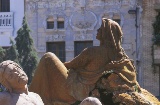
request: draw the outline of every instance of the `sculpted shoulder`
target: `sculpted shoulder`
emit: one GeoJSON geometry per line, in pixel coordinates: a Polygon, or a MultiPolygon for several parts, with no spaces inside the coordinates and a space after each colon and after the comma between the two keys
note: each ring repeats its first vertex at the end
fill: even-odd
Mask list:
{"type": "Polygon", "coordinates": [[[83,51],[90,53],[98,53],[106,51],[106,48],[102,46],[92,46],[94,47],[89,47],[84,49],[83,51]]]}

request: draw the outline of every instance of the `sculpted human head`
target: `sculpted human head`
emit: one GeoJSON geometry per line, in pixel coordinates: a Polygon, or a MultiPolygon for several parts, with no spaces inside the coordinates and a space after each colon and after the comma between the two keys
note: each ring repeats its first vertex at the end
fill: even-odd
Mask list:
{"type": "Polygon", "coordinates": [[[18,88],[22,87],[26,85],[28,81],[28,77],[27,76],[21,67],[16,63],[12,61],[8,60],[6,61],[2,61],[4,62],[0,63],[0,83],[4,86],[11,92],[12,92],[12,89],[17,88],[18,88]]]}
{"type": "Polygon", "coordinates": [[[111,58],[108,58],[112,61],[116,61],[122,59],[124,51],[123,50],[121,46],[122,38],[123,33],[122,32],[120,25],[116,22],[110,19],[103,18],[102,21],[101,27],[97,30],[97,35],[96,37],[99,41],[100,39],[100,44],[101,46],[105,46],[108,49],[109,53],[108,51],[108,56],[111,58]]]}
{"type": "Polygon", "coordinates": [[[88,97],[84,99],[80,104],[81,105],[101,105],[103,104],[99,101],[100,100],[94,97],[88,97]]]}
{"type": "Polygon", "coordinates": [[[116,22],[110,19],[103,18],[102,21],[102,23],[99,29],[97,30],[97,34],[96,38],[101,41],[107,42],[107,44],[110,44],[112,46],[114,42],[115,44],[114,43],[114,47],[116,47],[119,45],[115,45],[116,43],[120,41],[121,43],[122,35],[123,35],[120,25],[116,22]],[[108,43],[109,41],[110,43],[108,43]]]}

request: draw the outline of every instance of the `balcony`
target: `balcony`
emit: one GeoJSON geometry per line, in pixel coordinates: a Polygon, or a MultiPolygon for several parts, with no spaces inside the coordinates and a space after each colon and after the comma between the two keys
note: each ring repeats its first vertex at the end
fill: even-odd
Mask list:
{"type": "Polygon", "coordinates": [[[13,12],[0,12],[0,29],[13,29],[13,12]]]}

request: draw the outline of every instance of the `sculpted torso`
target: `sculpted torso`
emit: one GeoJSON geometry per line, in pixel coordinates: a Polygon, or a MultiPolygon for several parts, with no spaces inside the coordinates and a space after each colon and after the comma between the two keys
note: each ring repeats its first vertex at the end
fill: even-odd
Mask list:
{"type": "MultiPolygon", "coordinates": [[[[104,66],[109,63],[113,60],[119,60],[122,58],[122,54],[118,54],[122,52],[119,44],[121,40],[120,40],[122,35],[120,31],[115,31],[114,35],[110,35],[112,34],[105,31],[110,30],[108,25],[106,24],[107,25],[102,25],[102,27],[98,30],[96,38],[101,41],[100,42],[100,46],[96,46],[84,49],[81,53],[72,60],[68,62],[62,63],[55,54],[49,52],[45,54],[44,55],[40,61],[31,84],[29,88],[29,90],[39,94],[43,100],[44,103],[55,103],[54,99],[58,99],[59,102],[65,102],[71,104],[78,100],[82,101],[84,98],[88,97],[89,93],[95,86],[96,81],[101,77],[105,69],[101,70],[101,69],[106,67],[104,66]],[[36,85],[42,84],[44,85],[42,86],[40,87],[36,85]],[[115,38],[115,41],[111,41],[114,40],[115,38]],[[52,90],[52,92],[49,91],[52,90]],[[108,27],[103,27],[106,26],[108,27]],[[102,32],[103,29],[103,34],[102,32]],[[56,93],[58,94],[53,94],[56,93]]],[[[112,28],[116,28],[120,30],[120,29],[117,24],[113,24],[112,28]]]]}
{"type": "MultiPolygon", "coordinates": [[[[103,19],[101,27],[98,30],[96,38],[100,41],[100,46],[97,46],[84,49],[81,53],[72,60],[64,63],[62,63],[56,55],[50,52],[45,53],[43,57],[42,57],[40,61],[29,88],[29,90],[39,94],[46,105],[71,105],[77,101],[81,101],[90,95],[93,89],[96,89],[98,85],[101,89],[103,86],[105,90],[110,90],[106,91],[112,94],[107,101],[111,100],[112,102],[112,97],[118,86],[121,85],[123,88],[123,84],[126,84],[128,87],[133,88],[133,92],[137,91],[140,92],[140,87],[136,80],[136,75],[135,68],[133,63],[125,53],[121,46],[122,36],[123,34],[119,25],[115,22],[109,19],[103,19]],[[112,75],[108,78],[105,79],[101,78],[106,73],[110,73],[108,72],[112,71],[117,75],[112,75]],[[100,82],[96,82],[100,80],[100,82]],[[121,81],[118,80],[121,79],[121,81]]],[[[112,105],[110,104],[103,104],[106,105],[112,105]]],[[[127,105],[133,105],[132,103],[127,105]]],[[[118,97],[117,99],[122,99],[118,97]]],[[[102,94],[103,92],[105,92],[103,89],[102,94]]]]}
{"type": "Polygon", "coordinates": [[[98,71],[100,68],[101,67],[105,65],[105,64],[109,62],[108,56],[106,56],[108,51],[107,50],[105,47],[101,46],[96,46],[98,47],[93,47],[85,49],[81,54],[71,61],[69,62],[64,63],[65,66],[69,69],[73,69],[77,70],[84,69],[88,71],[98,71]]]}
{"type": "Polygon", "coordinates": [[[6,92],[2,92],[1,94],[0,92],[0,98],[1,102],[0,100],[0,105],[44,105],[41,103],[43,103],[40,97],[38,97],[40,96],[32,92],[29,92],[28,95],[24,93],[22,94],[18,94],[6,92]]]}
{"type": "Polygon", "coordinates": [[[85,48],[87,49],[83,50],[81,54],[69,62],[65,62],[64,65],[69,69],[73,69],[73,71],[77,73],[77,77],[78,77],[80,81],[77,82],[81,82],[85,84],[94,84],[101,75],[98,75],[103,72],[99,70],[103,67],[104,67],[105,64],[109,63],[109,61],[108,56],[106,56],[108,51],[107,50],[105,47],[101,46],[97,46],[95,47],[85,48]]]}

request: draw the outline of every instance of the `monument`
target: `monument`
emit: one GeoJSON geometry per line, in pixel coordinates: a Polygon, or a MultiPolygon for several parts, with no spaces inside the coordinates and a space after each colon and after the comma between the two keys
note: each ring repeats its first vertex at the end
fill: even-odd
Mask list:
{"type": "Polygon", "coordinates": [[[160,105],[160,103],[158,99],[146,90],[140,87],[136,79],[136,69],[134,65],[132,60],[127,56],[121,45],[122,37],[123,34],[121,28],[118,23],[109,19],[102,19],[102,25],[98,30],[96,38],[100,41],[100,46],[96,46],[87,48],[82,51],[79,55],[72,60],[68,62],[62,63],[56,56],[56,55],[50,52],[46,53],[41,59],[29,88],[29,90],[34,92],[40,95],[43,101],[47,105],[76,105],[76,102],[80,102],[86,98],[90,96],[99,98],[103,105],[120,105],[118,104],[125,105],[160,105]]]}
{"type": "Polygon", "coordinates": [[[6,88],[5,91],[0,92],[0,105],[44,105],[44,102],[43,104],[42,100],[38,94],[31,92],[28,91],[27,82],[28,82],[28,78],[27,76],[21,67],[16,63],[12,61],[8,60],[6,61],[2,61],[4,62],[0,63],[0,83],[6,88]]]}

